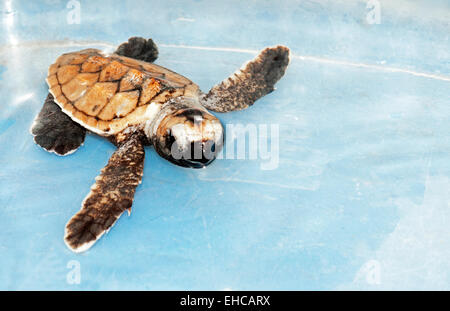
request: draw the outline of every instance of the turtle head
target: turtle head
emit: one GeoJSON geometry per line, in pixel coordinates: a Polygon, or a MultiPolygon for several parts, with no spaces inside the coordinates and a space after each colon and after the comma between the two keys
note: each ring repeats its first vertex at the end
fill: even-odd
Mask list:
{"type": "Polygon", "coordinates": [[[161,116],[154,125],[151,139],[154,147],[158,154],[173,163],[180,166],[195,168],[203,168],[212,162],[223,146],[224,132],[221,122],[215,116],[211,114],[203,108],[190,105],[182,107],[172,107],[161,116]]]}

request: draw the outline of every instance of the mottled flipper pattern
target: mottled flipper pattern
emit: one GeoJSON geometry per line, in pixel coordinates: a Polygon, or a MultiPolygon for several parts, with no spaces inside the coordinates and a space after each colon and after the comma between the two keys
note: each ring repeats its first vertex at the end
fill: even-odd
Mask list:
{"type": "Polygon", "coordinates": [[[273,91],[276,83],[284,74],[289,62],[289,48],[282,46],[278,46],[270,48],[266,48],[253,60],[247,63],[240,69],[222,82],[211,89],[208,94],[203,96],[201,103],[205,108],[218,112],[226,112],[244,109],[252,105],[255,101],[273,91]]]}
{"type": "Polygon", "coordinates": [[[148,62],[152,63],[157,59],[158,55],[158,49],[156,45],[151,38],[147,40],[143,38],[139,37],[132,37],[126,42],[121,44],[118,48],[115,53],[119,55],[128,57],[148,62]]]}
{"type": "Polygon", "coordinates": [[[61,110],[61,109],[54,101],[53,96],[49,93],[43,107],[32,125],[31,132],[34,136],[34,141],[41,147],[50,152],[54,152],[59,155],[66,155],[72,153],[82,145],[84,141],[87,130],[75,122],[61,110]]]}
{"type": "Polygon", "coordinates": [[[101,173],[96,179],[95,184],[91,187],[91,191],[82,203],[82,209],[66,224],[65,239],[67,245],[75,252],[82,252],[90,248],[104,233],[110,229],[124,211],[128,210],[130,213],[136,187],[140,184],[143,175],[144,155],[144,147],[139,133],[134,133],[120,144],[109,160],[108,164],[102,169],[101,173]]]}

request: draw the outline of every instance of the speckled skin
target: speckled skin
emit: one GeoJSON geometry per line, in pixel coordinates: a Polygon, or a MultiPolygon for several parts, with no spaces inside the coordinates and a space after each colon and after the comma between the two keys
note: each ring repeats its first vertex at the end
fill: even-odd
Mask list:
{"type": "Polygon", "coordinates": [[[113,154],[109,160],[107,165],[102,170],[91,190],[83,202],[81,210],[67,223],[64,238],[67,245],[76,252],[81,252],[87,249],[113,225],[126,209],[130,213],[136,187],[141,183],[143,172],[145,154],[141,137],[142,133],[138,132],[131,132],[118,143],[118,148],[113,154]]]}
{"type": "Polygon", "coordinates": [[[253,61],[249,62],[231,76],[212,88],[206,95],[202,96],[202,105],[208,109],[217,112],[226,112],[245,109],[254,104],[256,100],[270,93],[274,90],[274,86],[284,74],[289,62],[289,48],[282,46],[277,46],[272,48],[267,48],[260,53],[253,61]]]}

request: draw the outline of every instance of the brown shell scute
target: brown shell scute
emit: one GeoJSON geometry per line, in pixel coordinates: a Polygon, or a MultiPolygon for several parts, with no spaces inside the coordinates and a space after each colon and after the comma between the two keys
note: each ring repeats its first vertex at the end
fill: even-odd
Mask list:
{"type": "MultiPolygon", "coordinates": [[[[96,83],[99,75],[94,73],[81,73],[76,76],[66,84],[62,85],[61,89],[64,95],[69,101],[73,102],[85,93],[88,88],[96,83]]],[[[49,89],[52,91],[52,88],[49,89]]]]}
{"type": "Polygon", "coordinates": [[[83,73],[84,72],[97,72],[101,70],[104,65],[108,63],[108,61],[105,57],[97,56],[99,55],[94,55],[90,57],[84,62],[83,61],[81,68],[83,73]]]}
{"type": "Polygon", "coordinates": [[[125,116],[136,108],[137,103],[139,95],[139,91],[132,91],[130,92],[123,92],[115,94],[111,101],[106,105],[98,116],[101,120],[111,120],[116,117],[123,117],[125,116]]]}
{"type": "Polygon", "coordinates": [[[150,79],[145,80],[141,87],[141,96],[139,104],[140,106],[145,104],[157,95],[161,90],[162,86],[161,87],[161,82],[153,78],[148,78],[150,79]]]}
{"type": "Polygon", "coordinates": [[[91,116],[97,116],[103,108],[110,100],[114,95],[118,87],[118,83],[114,82],[101,82],[96,84],[86,92],[86,94],[75,102],[74,105],[77,109],[91,116]]]}
{"type": "Polygon", "coordinates": [[[120,86],[120,92],[132,90],[140,87],[145,77],[145,76],[142,72],[135,69],[130,69],[125,76],[121,79],[120,86]]]}
{"type": "Polygon", "coordinates": [[[160,66],[113,54],[109,56],[103,55],[101,51],[94,49],[88,49],[82,51],[64,54],[59,57],[56,62],[49,67],[47,82],[56,102],[63,110],[77,122],[102,135],[108,135],[115,134],[129,126],[144,122],[147,109],[151,103],[159,105],[173,97],[180,96],[197,96],[199,91],[198,86],[188,79],[160,66]]]}
{"type": "Polygon", "coordinates": [[[64,84],[68,82],[74,78],[79,72],[80,68],[78,65],[67,65],[60,67],[57,71],[57,77],[60,84],[64,84]]]}
{"type": "Polygon", "coordinates": [[[101,72],[99,81],[103,82],[106,81],[113,81],[121,79],[125,73],[127,73],[130,68],[129,67],[124,65],[119,62],[114,60],[107,65],[105,67],[101,72]]]}

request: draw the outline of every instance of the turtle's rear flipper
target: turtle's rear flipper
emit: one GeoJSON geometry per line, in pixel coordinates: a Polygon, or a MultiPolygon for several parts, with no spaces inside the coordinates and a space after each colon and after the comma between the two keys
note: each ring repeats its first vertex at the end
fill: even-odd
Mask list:
{"type": "Polygon", "coordinates": [[[31,130],[32,135],[34,135],[34,141],[44,149],[50,152],[54,152],[59,155],[66,155],[72,153],[83,144],[86,134],[86,130],[67,116],[55,102],[53,96],[49,93],[43,107],[33,123],[31,130]]]}
{"type": "Polygon", "coordinates": [[[274,90],[274,85],[284,74],[289,62],[289,48],[282,46],[277,46],[270,48],[266,48],[254,59],[246,64],[228,78],[212,88],[209,93],[203,96],[201,103],[205,108],[218,112],[226,112],[244,109],[252,105],[255,101],[274,90]]]}
{"type": "Polygon", "coordinates": [[[157,59],[158,55],[158,49],[156,45],[151,38],[147,40],[143,38],[139,37],[132,37],[126,42],[121,44],[118,48],[115,53],[120,55],[136,59],[152,63],[157,59]]]}
{"type": "Polygon", "coordinates": [[[118,145],[118,149],[114,152],[106,166],[102,170],[91,190],[83,202],[81,210],[67,223],[64,238],[65,242],[72,251],[77,252],[82,252],[88,249],[106,232],[110,229],[125,210],[131,211],[131,206],[133,201],[135,190],[142,178],[144,161],[144,148],[141,140],[137,133],[131,136],[121,144],[118,145]]]}

